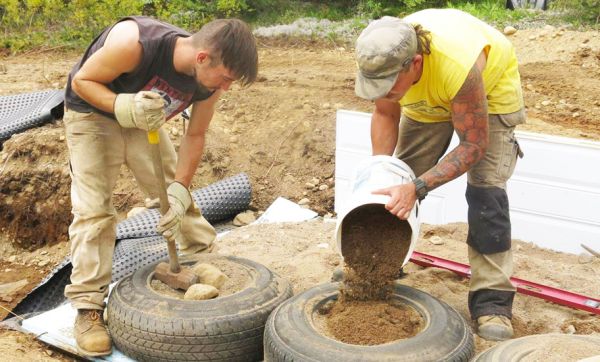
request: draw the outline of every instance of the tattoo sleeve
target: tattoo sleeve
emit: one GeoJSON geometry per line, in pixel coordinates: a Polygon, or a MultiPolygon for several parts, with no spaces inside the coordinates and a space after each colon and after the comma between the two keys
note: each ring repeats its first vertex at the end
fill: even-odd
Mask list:
{"type": "Polygon", "coordinates": [[[459,145],[450,152],[434,167],[420,177],[426,184],[428,189],[431,190],[456,178],[463,174],[484,157],[488,143],[488,118],[487,101],[481,72],[475,64],[468,74],[466,79],[461,88],[451,102],[452,121],[455,131],[459,137],[460,141],[459,145]]]}

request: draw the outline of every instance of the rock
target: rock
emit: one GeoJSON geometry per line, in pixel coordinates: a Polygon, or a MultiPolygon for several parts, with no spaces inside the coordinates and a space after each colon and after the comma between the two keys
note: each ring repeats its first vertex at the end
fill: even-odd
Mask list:
{"type": "Polygon", "coordinates": [[[580,116],[580,113],[578,112],[574,112],[572,115],[573,118],[576,118],[580,116]]]}
{"type": "Polygon", "coordinates": [[[506,26],[503,31],[504,34],[507,35],[512,35],[516,33],[517,31],[517,29],[512,26],[506,26]]]}
{"type": "Polygon", "coordinates": [[[256,220],[256,218],[253,211],[247,210],[247,211],[240,213],[236,215],[232,223],[236,226],[242,226],[250,224],[256,220]]]}
{"type": "Polygon", "coordinates": [[[545,100],[541,102],[542,107],[543,106],[547,106],[551,104],[551,101],[547,100],[545,100]]]}
{"type": "Polygon", "coordinates": [[[229,277],[216,267],[210,264],[206,263],[200,263],[193,266],[192,270],[198,277],[200,282],[203,284],[209,285],[220,289],[229,279],[229,277]]]}
{"type": "Polygon", "coordinates": [[[329,186],[325,184],[320,185],[318,188],[320,191],[324,191],[330,188],[329,187],[329,186]]]}
{"type": "Polygon", "coordinates": [[[444,244],[444,242],[440,236],[435,235],[433,236],[432,236],[427,240],[431,243],[435,245],[440,245],[444,244]]]}
{"type": "Polygon", "coordinates": [[[146,208],[151,209],[156,208],[160,208],[160,202],[159,198],[149,199],[151,198],[146,198],[144,202],[145,209],[146,208]]]}
{"type": "Polygon", "coordinates": [[[306,182],[308,183],[305,183],[305,187],[309,189],[311,189],[315,187],[316,185],[310,182],[306,182]]]}
{"type": "Polygon", "coordinates": [[[536,40],[537,37],[534,35],[531,36],[527,39],[532,40],[536,40]]]}
{"type": "Polygon", "coordinates": [[[317,185],[320,183],[320,179],[315,177],[313,177],[310,182],[311,183],[316,186],[317,185]]]}
{"type": "Polygon", "coordinates": [[[16,262],[16,257],[17,259],[16,255],[13,255],[9,257],[8,260],[9,262],[14,263],[16,262]]]}
{"type": "Polygon", "coordinates": [[[573,325],[569,325],[565,330],[565,333],[568,334],[575,334],[576,330],[576,329],[573,325]]]}
{"type": "Polygon", "coordinates": [[[308,198],[304,198],[302,199],[297,203],[302,206],[302,205],[306,205],[310,203],[310,201],[308,198]]]}
{"type": "Polygon", "coordinates": [[[328,103],[324,103],[323,105],[322,103],[322,108],[324,109],[328,109],[332,106],[328,103]]]}
{"type": "Polygon", "coordinates": [[[29,283],[27,279],[22,279],[20,280],[15,282],[0,284],[0,295],[4,295],[6,296],[14,293],[18,291],[24,287],[29,283]]]}
{"type": "Polygon", "coordinates": [[[147,210],[147,208],[143,207],[133,207],[127,214],[127,218],[130,218],[138,214],[147,210]]]}
{"type": "Polygon", "coordinates": [[[49,251],[45,250],[41,252],[40,251],[40,255],[46,255],[49,253],[47,252],[49,251]]]}
{"type": "Polygon", "coordinates": [[[234,135],[230,137],[229,141],[232,143],[237,143],[238,139],[238,137],[234,135]]]}
{"type": "Polygon", "coordinates": [[[64,135],[60,135],[59,138],[60,141],[64,141],[65,140],[65,136],[64,135]]]}
{"type": "Polygon", "coordinates": [[[43,267],[49,264],[49,261],[47,260],[44,260],[40,261],[37,265],[37,266],[42,267],[43,267]]]}
{"type": "Polygon", "coordinates": [[[195,284],[189,287],[184,296],[184,300],[206,300],[211,299],[219,295],[218,289],[211,285],[201,284],[195,284]]]}

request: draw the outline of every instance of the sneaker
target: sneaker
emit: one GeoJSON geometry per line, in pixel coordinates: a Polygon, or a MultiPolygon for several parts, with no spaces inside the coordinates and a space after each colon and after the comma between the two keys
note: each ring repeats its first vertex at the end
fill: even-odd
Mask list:
{"type": "Polygon", "coordinates": [[[501,341],[509,339],[513,337],[513,328],[510,320],[508,317],[500,315],[488,315],[479,317],[476,322],[477,326],[477,333],[481,338],[492,341],[501,341]]]}
{"type": "Polygon", "coordinates": [[[112,353],[112,346],[111,339],[103,319],[102,310],[90,309],[79,309],[74,326],[74,332],[78,350],[82,355],[94,357],[108,355],[112,353]]]}

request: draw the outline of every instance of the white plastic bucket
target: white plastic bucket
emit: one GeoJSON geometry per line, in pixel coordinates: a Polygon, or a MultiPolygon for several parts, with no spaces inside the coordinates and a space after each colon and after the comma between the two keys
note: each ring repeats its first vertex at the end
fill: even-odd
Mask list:
{"type": "MultiPolygon", "coordinates": [[[[343,258],[342,249],[342,227],[345,217],[353,211],[365,205],[380,204],[385,212],[385,204],[389,201],[390,197],[386,195],[378,195],[372,194],[372,191],[400,184],[410,183],[415,179],[415,175],[409,166],[401,160],[391,156],[378,155],[371,157],[357,165],[354,171],[351,181],[351,194],[342,207],[342,211],[338,216],[336,226],[336,238],[338,251],[343,258]]],[[[409,240],[397,240],[402,243],[411,242],[402,264],[403,266],[409,261],[419,236],[420,227],[419,216],[419,201],[417,200],[410,214],[409,218],[405,221],[397,219],[398,223],[408,222],[412,232],[409,240]]]]}

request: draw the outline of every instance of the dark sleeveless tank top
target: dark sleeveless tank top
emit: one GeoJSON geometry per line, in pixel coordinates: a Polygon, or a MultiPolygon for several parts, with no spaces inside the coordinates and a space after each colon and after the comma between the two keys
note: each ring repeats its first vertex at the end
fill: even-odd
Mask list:
{"type": "MultiPolygon", "coordinates": [[[[118,21],[133,20],[139,25],[139,41],[143,49],[143,54],[140,65],[131,73],[123,73],[106,86],[116,93],[134,93],[144,90],[156,92],[162,96],[165,101],[165,108],[167,119],[172,117],[181,112],[193,102],[206,99],[212,95],[210,91],[198,85],[193,77],[177,72],[174,67],[173,59],[175,44],[178,37],[190,37],[189,33],[177,27],[151,18],[140,16],[133,16],[124,18],[118,21]]],[[[72,78],[91,55],[102,47],[112,26],[105,29],[90,45],[79,62],[72,69],[68,78],[65,97],[65,104],[68,109],[83,113],[96,112],[114,118],[113,114],[100,111],[81,98],[72,90],[71,85],[72,78]]]]}

